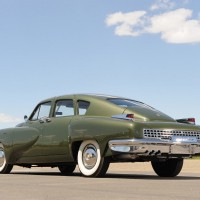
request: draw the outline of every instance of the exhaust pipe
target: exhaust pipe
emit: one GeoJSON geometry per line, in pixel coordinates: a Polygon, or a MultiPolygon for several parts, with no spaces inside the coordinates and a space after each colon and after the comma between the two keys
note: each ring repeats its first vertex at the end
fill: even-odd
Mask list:
{"type": "Polygon", "coordinates": [[[156,155],[161,155],[161,151],[160,150],[156,152],[155,155],[158,156],[156,155]]]}
{"type": "Polygon", "coordinates": [[[154,156],[161,155],[161,151],[160,150],[158,151],[151,150],[153,151],[149,152],[148,156],[149,155],[150,156],[154,156]]]}
{"type": "Polygon", "coordinates": [[[156,151],[152,150],[149,154],[150,156],[156,154],[154,152],[156,151]]]}
{"type": "Polygon", "coordinates": [[[161,151],[160,150],[156,151],[154,150],[150,151],[146,150],[145,153],[145,155],[150,156],[156,156],[161,155],[161,151]]]}

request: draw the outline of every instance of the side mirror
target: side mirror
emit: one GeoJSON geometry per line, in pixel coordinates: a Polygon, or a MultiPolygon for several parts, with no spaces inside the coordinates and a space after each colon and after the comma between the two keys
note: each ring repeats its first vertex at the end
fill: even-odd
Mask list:
{"type": "Polygon", "coordinates": [[[25,115],[24,118],[25,121],[29,120],[28,119],[27,115],[25,115]]]}

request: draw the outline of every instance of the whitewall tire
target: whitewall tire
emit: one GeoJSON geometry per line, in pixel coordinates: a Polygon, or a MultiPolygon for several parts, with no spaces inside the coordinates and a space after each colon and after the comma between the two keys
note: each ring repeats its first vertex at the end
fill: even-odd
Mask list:
{"type": "Polygon", "coordinates": [[[80,171],[84,176],[91,177],[97,177],[105,175],[106,172],[109,166],[109,158],[107,158],[101,157],[101,154],[99,145],[96,141],[92,140],[85,140],[87,141],[83,141],[79,148],[78,155],[78,164],[80,171]]]}
{"type": "Polygon", "coordinates": [[[0,174],[6,174],[10,173],[13,167],[13,165],[7,164],[7,162],[4,150],[3,148],[0,148],[0,174]]]}

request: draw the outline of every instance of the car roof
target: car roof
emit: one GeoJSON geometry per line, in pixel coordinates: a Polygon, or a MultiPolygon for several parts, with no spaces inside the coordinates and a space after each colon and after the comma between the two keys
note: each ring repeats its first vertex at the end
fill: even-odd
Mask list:
{"type": "Polygon", "coordinates": [[[72,98],[73,96],[86,97],[96,98],[103,99],[114,98],[127,99],[127,98],[116,96],[101,94],[95,94],[89,93],[91,94],[84,93],[86,94],[82,93],[84,94],[73,94],[65,95],[57,96],[46,99],[45,99],[39,103],[46,102],[50,101],[54,99],[59,99],[72,98]]]}

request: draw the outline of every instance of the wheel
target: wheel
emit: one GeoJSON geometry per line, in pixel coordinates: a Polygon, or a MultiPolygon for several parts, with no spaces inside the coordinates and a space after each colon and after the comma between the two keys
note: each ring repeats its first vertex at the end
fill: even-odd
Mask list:
{"type": "Polygon", "coordinates": [[[183,164],[183,159],[171,159],[164,161],[165,162],[154,161],[151,162],[153,168],[156,174],[161,177],[173,177],[177,176],[180,172],[182,168],[183,164]]]}
{"type": "Polygon", "coordinates": [[[60,171],[62,175],[71,175],[74,171],[76,167],[76,165],[74,164],[69,165],[71,164],[67,165],[58,166],[58,168],[60,171]]]}
{"type": "Polygon", "coordinates": [[[100,147],[99,146],[97,142],[92,140],[86,140],[88,141],[83,141],[81,145],[80,146],[78,153],[78,164],[80,171],[84,176],[91,177],[97,177],[104,176],[106,173],[108,169],[110,163],[108,157],[101,157],[100,147]]]}
{"type": "Polygon", "coordinates": [[[0,173],[2,174],[6,174],[10,173],[13,167],[13,165],[7,164],[5,153],[3,149],[0,149],[0,173]]]}

